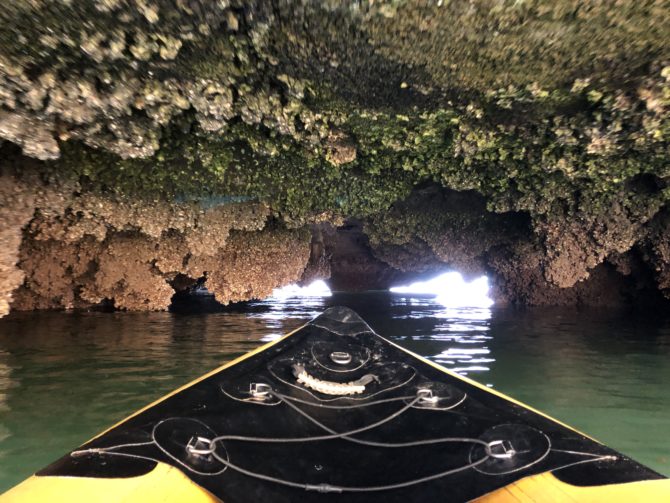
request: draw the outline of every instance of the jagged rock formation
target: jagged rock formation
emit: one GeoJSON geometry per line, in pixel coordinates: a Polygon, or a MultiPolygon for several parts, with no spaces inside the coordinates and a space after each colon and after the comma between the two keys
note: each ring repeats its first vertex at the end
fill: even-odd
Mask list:
{"type": "Polygon", "coordinates": [[[272,289],[299,280],[309,258],[309,235],[300,230],[288,230],[271,222],[268,207],[257,203],[227,203],[205,208],[196,205],[141,201],[79,193],[73,186],[35,188],[41,186],[37,180],[30,184],[5,177],[0,184],[12,197],[14,219],[5,223],[3,249],[14,252],[3,256],[4,280],[2,288],[7,303],[13,300],[12,307],[18,310],[89,307],[108,301],[118,308],[136,310],[167,310],[174,292],[201,280],[221,303],[268,296],[272,289]]]}
{"type": "Polygon", "coordinates": [[[28,194],[22,193],[16,186],[13,180],[3,179],[0,182],[0,211],[3,215],[0,219],[0,316],[6,315],[9,311],[13,291],[20,286],[24,278],[24,273],[16,265],[18,261],[19,249],[22,239],[22,228],[30,220],[33,208],[32,197],[28,194]]]}
{"type": "Polygon", "coordinates": [[[523,303],[593,302],[599,279],[626,276],[669,295],[667,231],[670,77],[670,7],[664,0],[612,4],[601,0],[515,1],[486,0],[345,2],[325,1],[88,0],[56,3],[46,0],[16,0],[0,12],[0,134],[4,176],[0,190],[0,274],[0,314],[13,302],[18,307],[77,306],[113,298],[117,307],[163,309],[172,291],[204,275],[223,301],[267,294],[269,285],[293,277],[310,248],[306,225],[328,235],[326,223],[362,222],[364,251],[356,256],[345,233],[311,240],[312,260],[304,278],[329,275],[347,285],[346,268],[358,263],[360,285],[383,284],[400,275],[450,267],[493,274],[500,296],[523,303]],[[230,228],[241,246],[260,247],[257,231],[288,258],[263,286],[250,276],[235,276],[234,267],[258,270],[266,255],[226,252],[230,228]],[[219,205],[197,217],[188,210],[203,201],[248,202],[240,207],[265,207],[262,223],[249,224],[243,214],[219,216],[236,205],[219,205]],[[17,182],[32,185],[26,190],[13,191],[17,182]]]}
{"type": "MultiPolygon", "coordinates": [[[[592,244],[584,241],[579,248],[569,233],[549,246],[548,233],[538,233],[538,227],[525,212],[492,213],[486,210],[484,199],[474,192],[454,192],[431,186],[415,191],[408,199],[398,202],[388,211],[366,218],[364,229],[367,249],[381,264],[390,265],[393,269],[384,273],[381,284],[406,280],[409,273],[429,276],[449,265],[468,276],[487,274],[492,278],[493,294],[498,302],[528,305],[620,305],[641,300],[656,300],[652,291],[663,284],[663,270],[658,268],[663,261],[658,255],[662,255],[664,221],[655,220],[637,228],[637,236],[653,236],[636,245],[633,240],[620,245],[624,252],[617,253],[613,244],[622,242],[612,238],[605,227],[588,235],[592,240],[599,236],[609,236],[611,249],[606,256],[588,266],[582,256],[572,256],[570,261],[565,258],[574,250],[584,253],[592,244]],[[655,255],[649,253],[649,242],[657,243],[655,255]],[[566,279],[567,285],[557,282],[558,277],[566,279]]],[[[618,237],[631,232],[629,227],[622,225],[612,228],[612,236],[618,237]]],[[[365,282],[366,278],[354,268],[352,276],[365,282]]],[[[346,271],[330,267],[333,272],[346,277],[346,271]]],[[[610,219],[620,218],[614,207],[610,214],[610,219]]],[[[332,250],[338,249],[338,241],[330,241],[332,250]]],[[[375,285],[368,280],[367,285],[375,285]]]]}

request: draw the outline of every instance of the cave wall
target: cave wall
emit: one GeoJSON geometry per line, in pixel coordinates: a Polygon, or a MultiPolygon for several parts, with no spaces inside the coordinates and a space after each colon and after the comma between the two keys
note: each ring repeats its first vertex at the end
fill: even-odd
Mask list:
{"type": "Polygon", "coordinates": [[[526,304],[595,302],[596,285],[621,277],[670,297],[668,226],[670,117],[670,6],[664,1],[619,2],[571,0],[404,2],[133,0],[62,2],[17,0],[4,6],[0,19],[0,274],[0,314],[15,308],[85,306],[112,297],[117,308],[163,309],[171,292],[204,276],[223,302],[266,295],[271,284],[330,275],[341,287],[384,286],[394,278],[450,267],[493,276],[499,298],[526,304]],[[263,281],[257,271],[274,255],[257,252],[262,238],[286,260],[263,281]]]}
{"type": "Polygon", "coordinates": [[[1,176],[3,211],[14,218],[3,220],[3,313],[16,310],[89,308],[104,305],[130,310],[166,310],[174,294],[202,284],[223,304],[268,296],[273,289],[292,283],[326,279],[332,289],[350,291],[383,289],[456,269],[471,278],[486,273],[491,278],[492,294],[498,304],[535,305],[589,305],[616,306],[658,299],[654,292],[668,293],[668,214],[662,214],[645,227],[645,238],[623,253],[613,253],[582,276],[582,268],[567,264],[560,277],[570,279],[569,287],[557,282],[552,249],[543,245],[543,239],[535,233],[529,214],[522,212],[495,213],[486,210],[484,198],[475,192],[456,192],[433,185],[418,189],[388,210],[362,219],[333,219],[293,228],[278,220],[267,205],[251,202],[202,201],[198,203],[167,203],[82,192],[78,185],[47,184],[36,178],[20,180],[10,176],[1,176]]]}
{"type": "MultiPolygon", "coordinates": [[[[666,269],[658,266],[664,261],[658,256],[666,250],[667,217],[656,218],[636,234],[646,236],[638,242],[632,239],[622,253],[612,252],[586,268],[580,256],[572,257],[573,262],[563,260],[556,262],[556,247],[548,244],[546,236],[537,233],[529,215],[524,212],[493,213],[486,210],[485,200],[475,192],[455,192],[433,185],[415,191],[407,198],[394,204],[390,210],[327,232],[323,231],[325,253],[331,261],[330,272],[333,285],[355,290],[382,288],[429,278],[448,270],[460,271],[468,280],[484,274],[490,278],[491,294],[497,304],[541,306],[620,306],[646,303],[657,306],[666,305],[666,269]]],[[[574,242],[565,239],[566,246],[574,246],[574,242]]]]}
{"type": "Polygon", "coordinates": [[[75,186],[47,186],[35,179],[30,183],[2,176],[0,185],[12,198],[3,193],[3,209],[17,216],[12,220],[3,220],[3,258],[2,306],[6,315],[9,305],[15,310],[90,308],[106,302],[117,308],[133,310],[166,310],[175,292],[189,287],[200,281],[223,303],[268,296],[273,288],[295,282],[300,278],[309,258],[309,232],[303,229],[288,229],[272,220],[267,206],[256,203],[224,203],[208,207],[192,204],[168,204],[162,201],[143,201],[80,193],[75,186]]]}

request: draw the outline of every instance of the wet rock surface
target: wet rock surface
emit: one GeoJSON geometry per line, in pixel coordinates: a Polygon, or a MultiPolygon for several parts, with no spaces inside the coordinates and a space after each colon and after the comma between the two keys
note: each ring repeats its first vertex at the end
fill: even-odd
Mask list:
{"type": "Polygon", "coordinates": [[[17,0],[0,12],[0,137],[1,141],[0,220],[0,315],[15,308],[89,306],[104,300],[125,309],[164,309],[174,290],[204,279],[223,302],[266,295],[271,283],[328,276],[342,287],[384,286],[393,279],[448,268],[492,275],[499,296],[516,303],[598,303],[597,286],[619,281],[627,297],[642,289],[670,295],[667,229],[670,85],[670,6],[662,0],[624,3],[556,1],[344,2],[280,1],[118,0],[63,2],[17,0]],[[272,255],[258,252],[264,240],[286,259],[269,276],[259,274],[272,255]]]}
{"type": "Polygon", "coordinates": [[[17,310],[95,307],[103,303],[130,310],[163,310],[168,308],[174,293],[200,282],[205,284],[221,303],[268,296],[273,288],[298,281],[309,259],[309,232],[288,229],[269,220],[269,207],[256,203],[227,203],[206,208],[193,204],[168,204],[164,202],[132,200],[80,193],[73,186],[47,187],[34,180],[32,185],[6,177],[1,183],[8,193],[3,193],[4,210],[14,219],[3,221],[3,293],[7,310],[9,302],[17,310]]]}

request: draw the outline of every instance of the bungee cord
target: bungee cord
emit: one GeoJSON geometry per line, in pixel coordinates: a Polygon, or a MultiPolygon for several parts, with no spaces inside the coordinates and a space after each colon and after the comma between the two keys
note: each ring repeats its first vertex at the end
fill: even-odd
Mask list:
{"type": "MultiPolygon", "coordinates": [[[[470,438],[452,437],[400,443],[376,442],[353,438],[350,436],[372,430],[395,419],[419,402],[422,398],[420,392],[408,403],[400,409],[372,424],[345,432],[337,432],[318,421],[294,404],[290,403],[286,396],[272,390],[269,393],[294,410],[299,413],[330,434],[318,436],[290,438],[257,437],[243,436],[219,436],[209,440],[210,449],[191,449],[190,452],[203,455],[211,455],[228,468],[253,478],[295,488],[326,493],[361,492],[374,492],[398,489],[415,485],[437,479],[476,467],[491,458],[489,443],[478,439],[470,438]],[[284,443],[322,441],[340,439],[375,447],[404,447],[433,444],[444,442],[465,442],[479,444],[485,446],[485,455],[481,458],[459,467],[453,468],[434,474],[396,483],[376,486],[349,486],[326,484],[312,484],[297,482],[252,471],[234,464],[230,460],[221,458],[216,451],[216,444],[223,441],[244,441],[253,442],[284,443]]],[[[408,399],[407,397],[381,400],[376,403],[408,399]]],[[[350,408],[348,407],[329,406],[329,408],[350,408]]],[[[198,440],[206,441],[200,437],[198,440]]]]}
{"type": "MultiPolygon", "coordinates": [[[[488,453],[490,452],[489,443],[476,438],[462,437],[446,437],[406,442],[393,443],[389,442],[378,442],[354,438],[350,436],[363,431],[357,431],[347,432],[339,434],[305,412],[298,407],[285,400],[286,396],[276,393],[274,393],[280,400],[300,414],[324,430],[345,440],[364,445],[375,447],[387,448],[410,447],[450,442],[457,442],[478,444],[483,446],[488,453]]],[[[408,405],[396,413],[393,418],[388,417],[378,422],[375,426],[380,426],[388,422],[411,408],[421,400],[421,396],[417,396],[408,405]]]]}
{"type": "MultiPolygon", "coordinates": [[[[414,399],[417,395],[402,396],[376,400],[371,402],[366,402],[342,405],[333,405],[329,403],[319,402],[313,402],[295,397],[290,397],[286,395],[282,395],[282,398],[287,401],[299,403],[319,408],[332,409],[351,409],[362,408],[385,403],[392,403],[398,401],[405,401],[414,399]]],[[[276,391],[274,394],[277,395],[276,391]]]]}
{"type": "MultiPolygon", "coordinates": [[[[473,468],[489,459],[491,455],[488,443],[479,439],[471,438],[450,437],[398,443],[377,442],[354,438],[351,436],[373,430],[395,419],[413,407],[426,396],[420,389],[415,396],[404,396],[378,400],[362,404],[344,405],[331,405],[321,404],[330,409],[350,409],[400,401],[406,402],[401,408],[373,423],[345,432],[338,432],[321,423],[291,401],[302,403],[307,401],[286,396],[269,388],[268,394],[275,397],[290,408],[303,416],[328,434],[315,436],[282,438],[233,435],[222,435],[211,438],[197,437],[197,441],[206,444],[208,448],[197,448],[190,444],[184,449],[191,454],[202,456],[211,456],[225,467],[213,474],[194,469],[160,446],[156,440],[155,431],[165,420],[156,424],[152,432],[153,441],[123,444],[109,447],[85,449],[71,452],[71,456],[81,456],[87,454],[96,454],[119,455],[132,458],[147,459],[151,458],[130,453],[117,452],[120,448],[142,446],[154,444],[166,455],[192,472],[205,476],[218,475],[228,468],[249,477],[290,487],[319,492],[372,492],[397,489],[430,481],[473,468]],[[237,465],[217,453],[217,445],[225,441],[233,441],[263,443],[298,443],[334,440],[340,439],[368,446],[386,448],[419,446],[447,442],[464,442],[482,445],[485,449],[485,454],[482,458],[469,462],[464,465],[422,477],[396,483],[377,486],[349,486],[326,484],[312,484],[292,481],[253,471],[237,465]]],[[[309,405],[319,406],[311,401],[309,405]]]]}
{"type": "Polygon", "coordinates": [[[397,483],[377,486],[350,486],[334,485],[325,483],[319,484],[311,484],[296,482],[251,471],[239,466],[235,465],[228,460],[221,459],[215,451],[212,456],[222,463],[228,468],[253,478],[270,482],[290,487],[303,489],[309,491],[316,491],[325,493],[364,492],[374,492],[391,490],[403,488],[419,484],[451,475],[475,467],[489,459],[488,455],[478,460],[459,467],[423,477],[397,483]]]}
{"type": "MultiPolygon", "coordinates": [[[[494,453],[491,448],[501,441],[488,442],[478,438],[462,437],[444,437],[402,442],[386,442],[367,440],[353,437],[359,434],[372,431],[394,420],[430,396],[430,390],[420,387],[415,395],[387,398],[364,403],[335,405],[310,401],[285,395],[274,390],[268,384],[263,390],[263,396],[272,396],[328,434],[299,437],[266,437],[239,435],[221,435],[208,438],[199,436],[192,439],[184,448],[189,454],[199,456],[210,456],[221,464],[223,468],[211,473],[198,470],[183,461],[159,444],[156,438],[156,429],[171,418],[160,421],[152,428],[152,441],[121,444],[108,447],[84,449],[71,452],[72,457],[88,454],[116,455],[159,462],[159,460],[132,453],[117,452],[123,448],[155,445],[161,452],[180,465],[193,473],[203,476],[216,476],[229,469],[252,478],[289,487],[324,493],[358,493],[386,491],[404,488],[435,480],[475,468],[491,459],[509,459],[514,453],[494,453]],[[352,486],[323,483],[315,484],[290,480],[250,470],[234,463],[229,459],[227,451],[225,457],[219,452],[217,446],[230,441],[280,444],[327,441],[341,440],[376,448],[403,448],[450,443],[467,443],[484,447],[483,456],[459,466],[428,475],[390,484],[365,486],[352,486]],[[300,404],[327,409],[354,409],[395,402],[404,402],[403,406],[379,420],[364,426],[344,432],[339,432],[327,426],[296,404],[300,404]],[[197,446],[205,444],[206,448],[197,446]]],[[[555,449],[559,452],[588,456],[590,458],[552,469],[556,470],[579,464],[604,460],[613,460],[617,457],[555,449]]]]}
{"type": "MultiPolygon", "coordinates": [[[[191,449],[191,453],[203,455],[213,454],[215,448],[215,444],[226,441],[256,442],[263,443],[290,443],[322,441],[341,439],[368,446],[386,448],[409,447],[449,442],[457,442],[478,444],[483,446],[488,451],[489,443],[476,438],[460,437],[449,437],[397,443],[372,441],[354,438],[351,436],[375,429],[397,418],[411,408],[422,399],[420,393],[413,397],[411,401],[398,410],[374,423],[352,430],[344,432],[338,432],[325,425],[292,403],[285,395],[272,391],[272,395],[329,434],[317,436],[284,438],[229,435],[223,435],[208,439],[199,439],[210,445],[210,449],[191,449]]],[[[391,399],[385,399],[384,402],[405,400],[409,397],[399,397],[391,399]]],[[[350,408],[350,406],[328,406],[328,408],[350,408]]],[[[372,405],[372,402],[365,405],[372,405]]]]}

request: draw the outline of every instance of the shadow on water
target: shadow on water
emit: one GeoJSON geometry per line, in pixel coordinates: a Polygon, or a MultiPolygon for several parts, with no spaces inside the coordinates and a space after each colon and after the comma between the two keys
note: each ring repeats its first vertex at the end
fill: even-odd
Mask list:
{"type": "Polygon", "coordinates": [[[666,384],[670,381],[670,322],[665,317],[603,310],[446,308],[429,297],[395,295],[384,291],[358,294],[335,294],[330,297],[286,298],[244,303],[223,309],[206,298],[186,299],[170,313],[129,313],[59,312],[15,313],[0,321],[0,490],[5,489],[141,406],[230,359],[295,329],[331,305],[345,305],[357,311],[378,333],[427,358],[514,396],[572,425],[656,469],[670,475],[670,406],[666,384]]]}

